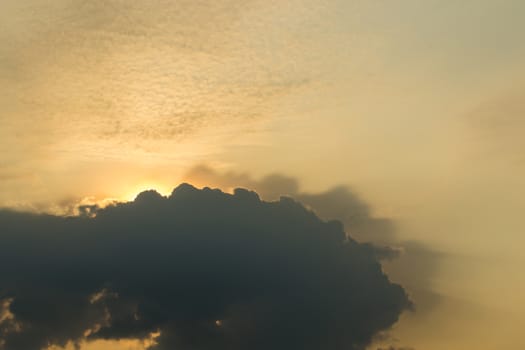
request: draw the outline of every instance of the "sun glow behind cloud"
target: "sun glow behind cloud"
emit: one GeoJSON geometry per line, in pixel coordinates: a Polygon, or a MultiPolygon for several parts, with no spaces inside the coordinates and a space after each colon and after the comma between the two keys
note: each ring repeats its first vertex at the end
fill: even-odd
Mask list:
{"type": "MultiPolygon", "coordinates": [[[[308,190],[318,190],[340,183],[353,185],[379,209],[399,218],[402,234],[457,253],[484,256],[480,261],[445,266],[438,289],[456,297],[475,298],[480,305],[520,312],[513,324],[523,324],[525,311],[519,267],[523,265],[522,248],[523,166],[523,61],[523,1],[468,0],[460,3],[409,0],[396,2],[291,0],[287,2],[265,1],[152,0],[147,2],[56,0],[52,2],[24,0],[0,2],[0,77],[0,206],[32,211],[74,214],[77,205],[107,205],[120,201],[131,201],[142,190],[154,189],[166,196],[182,180],[185,170],[203,162],[221,170],[249,171],[258,177],[275,171],[296,176],[308,190]],[[511,284],[502,295],[501,286],[511,284]]],[[[441,312],[444,321],[435,327],[409,326],[404,339],[413,339],[412,345],[428,349],[460,349],[477,347],[467,334],[453,343],[448,336],[428,340],[436,334],[466,330],[454,307],[441,312]]],[[[514,329],[506,326],[510,317],[496,314],[495,332],[514,329]]],[[[510,345],[523,340],[518,330],[507,339],[510,345]]],[[[506,347],[500,335],[498,345],[480,344],[483,349],[506,347]]],[[[488,324],[479,317],[471,323],[486,330],[488,324]]],[[[212,184],[189,179],[183,180],[204,187],[212,184]]]]}
{"type": "Polygon", "coordinates": [[[153,190],[164,196],[169,196],[173,190],[173,186],[171,187],[157,183],[143,183],[136,186],[134,186],[127,192],[122,195],[120,199],[127,202],[132,201],[137,197],[137,195],[144,191],[153,190]]]}
{"type": "Polygon", "coordinates": [[[51,346],[44,350],[74,350],[78,349],[83,350],[145,350],[152,346],[157,344],[156,339],[160,336],[161,332],[152,332],[147,339],[131,339],[109,340],[105,340],[85,341],[77,345],[80,347],[78,348],[72,343],[67,344],[65,347],[51,346]]]}

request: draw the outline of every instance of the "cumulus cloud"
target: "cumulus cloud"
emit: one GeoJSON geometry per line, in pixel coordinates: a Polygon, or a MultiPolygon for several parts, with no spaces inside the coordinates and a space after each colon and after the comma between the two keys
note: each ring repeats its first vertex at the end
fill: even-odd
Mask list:
{"type": "Polygon", "coordinates": [[[276,200],[283,195],[292,197],[315,212],[321,218],[325,220],[337,220],[342,222],[347,233],[362,244],[363,249],[367,249],[380,260],[392,279],[399,282],[405,287],[409,289],[412,297],[416,302],[418,313],[422,315],[432,310],[441,300],[442,296],[433,291],[433,282],[443,258],[444,254],[419,241],[402,239],[398,233],[397,223],[390,218],[374,215],[370,205],[355,191],[347,186],[339,185],[324,191],[314,193],[303,191],[298,180],[290,176],[276,173],[265,176],[259,179],[254,178],[247,173],[232,171],[223,172],[217,171],[206,165],[199,165],[189,170],[186,175],[186,179],[205,184],[212,184],[224,189],[230,189],[236,186],[241,186],[255,190],[266,200],[276,200]]]}
{"type": "Polygon", "coordinates": [[[337,186],[326,191],[318,193],[309,193],[300,190],[299,182],[296,178],[280,174],[270,174],[258,180],[245,173],[230,172],[220,173],[205,165],[200,165],[189,170],[185,178],[202,183],[211,183],[225,189],[241,186],[255,190],[264,198],[268,200],[275,200],[284,195],[292,197],[315,211],[317,215],[327,220],[338,220],[344,223],[346,230],[355,238],[361,241],[387,245],[395,242],[395,226],[393,221],[387,218],[374,217],[369,206],[362,198],[349,188],[345,186],[337,186]]]}
{"type": "Polygon", "coordinates": [[[397,234],[396,224],[391,218],[374,216],[372,210],[367,202],[352,189],[347,186],[341,185],[333,187],[325,191],[314,193],[302,191],[298,180],[293,177],[276,173],[265,176],[260,179],[255,179],[248,174],[231,171],[221,173],[206,165],[199,165],[191,169],[186,173],[185,178],[198,183],[212,184],[226,190],[238,186],[249,188],[256,191],[266,200],[278,200],[282,195],[292,197],[314,211],[319,217],[325,220],[337,220],[343,223],[346,231],[355,239],[361,242],[373,244],[379,256],[383,256],[387,259],[391,259],[409,251],[424,251],[429,254],[431,250],[417,242],[401,242],[397,234]]]}
{"type": "Polygon", "coordinates": [[[261,201],[255,192],[239,189],[230,194],[207,188],[200,190],[183,183],[167,198],[154,191],[142,192],[133,202],[116,204],[102,209],[91,209],[95,215],[64,217],[0,211],[0,306],[0,350],[37,350],[50,346],[100,339],[146,338],[159,330],[160,335],[150,349],[160,350],[169,349],[363,349],[378,332],[388,329],[411,304],[403,288],[389,281],[375,256],[368,247],[347,236],[339,222],[325,222],[294,200],[284,197],[274,202],[261,201]]]}

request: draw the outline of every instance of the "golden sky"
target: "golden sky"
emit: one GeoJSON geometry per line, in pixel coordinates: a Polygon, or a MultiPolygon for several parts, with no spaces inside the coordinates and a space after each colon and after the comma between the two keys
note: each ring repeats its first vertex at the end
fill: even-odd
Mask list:
{"type": "MultiPolygon", "coordinates": [[[[181,181],[210,181],[199,186],[237,186],[211,177],[191,179],[192,169],[205,165],[211,174],[236,174],[240,186],[248,186],[268,174],[277,173],[296,178],[302,192],[318,193],[338,185],[349,186],[369,204],[373,215],[395,221],[398,241],[418,241],[441,255],[426,292],[439,295],[437,305],[425,312],[406,313],[392,332],[399,345],[428,350],[484,350],[525,347],[522,330],[525,325],[524,223],[522,217],[525,204],[525,2],[518,0],[415,1],[278,0],[160,0],[138,1],[110,0],[2,0],[0,6],[0,206],[25,210],[57,212],[78,204],[106,200],[130,200],[143,189],[154,188],[166,194],[181,181]]],[[[116,344],[83,345],[82,350],[117,349],[116,344]]],[[[122,349],[135,349],[136,344],[120,344],[122,349]]]]}

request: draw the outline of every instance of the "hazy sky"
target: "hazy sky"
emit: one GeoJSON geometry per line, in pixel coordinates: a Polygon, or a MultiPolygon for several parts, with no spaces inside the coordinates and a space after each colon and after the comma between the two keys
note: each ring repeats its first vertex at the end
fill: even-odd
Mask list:
{"type": "MultiPolygon", "coordinates": [[[[516,0],[411,1],[217,0],[159,0],[137,1],[111,0],[2,0],[0,4],[0,206],[39,212],[64,212],[77,205],[113,199],[130,200],[143,189],[154,188],[166,195],[182,180],[229,190],[240,185],[264,192],[264,175],[281,174],[297,184],[292,194],[308,200],[342,184],[367,205],[366,218],[382,218],[393,224],[388,244],[416,246],[411,265],[423,264],[432,256],[432,270],[394,262],[384,265],[414,296],[417,311],[404,314],[390,335],[396,345],[428,350],[519,348],[525,346],[522,330],[525,325],[524,223],[522,217],[525,201],[525,2],[516,0]]],[[[113,348],[117,345],[90,344],[82,349],[113,348]]],[[[320,213],[324,208],[309,204],[320,213]]]]}

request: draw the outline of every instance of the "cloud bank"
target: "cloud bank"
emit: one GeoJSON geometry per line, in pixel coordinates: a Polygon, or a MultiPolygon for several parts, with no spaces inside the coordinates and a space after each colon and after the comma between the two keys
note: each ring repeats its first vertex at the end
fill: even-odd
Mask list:
{"type": "Polygon", "coordinates": [[[389,218],[374,215],[368,203],[352,189],[344,185],[335,186],[325,191],[310,193],[301,190],[299,180],[293,177],[277,173],[267,175],[259,179],[254,179],[250,174],[232,171],[221,173],[205,165],[200,165],[192,168],[186,173],[185,178],[200,183],[212,184],[223,189],[227,189],[242,186],[256,191],[264,200],[276,200],[283,196],[290,196],[312,210],[323,220],[337,220],[342,222],[347,233],[361,243],[371,243],[370,248],[375,250],[379,259],[389,260],[399,257],[401,253],[408,264],[403,264],[402,269],[396,269],[396,275],[404,272],[399,270],[407,271],[412,282],[417,278],[421,280],[414,284],[420,287],[429,285],[428,278],[433,277],[439,263],[440,254],[419,242],[402,240],[398,235],[396,222],[389,218]],[[422,266],[418,272],[414,271],[415,266],[422,266]]]}
{"type": "Polygon", "coordinates": [[[36,350],[55,345],[101,339],[147,338],[151,333],[161,332],[151,350],[180,349],[363,349],[377,333],[390,327],[411,304],[403,288],[391,282],[383,272],[375,254],[368,247],[348,237],[339,222],[325,222],[294,200],[284,197],[274,202],[262,202],[255,192],[239,189],[230,194],[207,188],[200,190],[186,184],[178,186],[168,198],[153,191],[142,192],[133,202],[119,204],[102,209],[86,208],[82,217],[64,217],[0,211],[0,350],[36,350]]]}
{"type": "Polygon", "coordinates": [[[417,308],[417,317],[426,315],[433,310],[443,301],[443,296],[436,292],[433,283],[446,255],[442,252],[434,249],[421,241],[403,239],[398,227],[398,222],[390,218],[375,215],[369,203],[364,199],[353,189],[344,185],[339,185],[320,192],[310,192],[302,190],[299,179],[285,174],[273,173],[260,178],[255,178],[248,173],[235,171],[218,171],[209,166],[203,164],[190,169],[185,176],[186,180],[202,184],[209,184],[227,190],[239,186],[248,188],[255,191],[265,200],[277,200],[282,196],[289,196],[293,198],[315,212],[318,217],[326,221],[336,220],[342,222],[347,233],[354,239],[362,244],[363,248],[367,247],[381,262],[384,269],[392,280],[401,284],[409,293],[417,308]]]}

